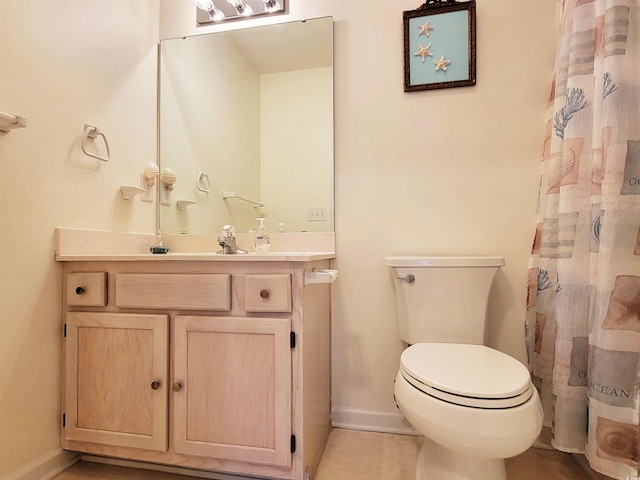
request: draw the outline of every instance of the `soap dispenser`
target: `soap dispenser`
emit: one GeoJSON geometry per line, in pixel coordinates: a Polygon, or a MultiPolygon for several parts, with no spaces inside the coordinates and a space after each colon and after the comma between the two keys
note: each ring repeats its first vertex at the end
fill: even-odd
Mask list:
{"type": "Polygon", "coordinates": [[[260,223],[257,229],[254,245],[255,245],[255,252],[259,254],[265,254],[269,252],[270,248],[270,242],[268,233],[265,225],[264,224],[265,218],[256,218],[260,223]]]}

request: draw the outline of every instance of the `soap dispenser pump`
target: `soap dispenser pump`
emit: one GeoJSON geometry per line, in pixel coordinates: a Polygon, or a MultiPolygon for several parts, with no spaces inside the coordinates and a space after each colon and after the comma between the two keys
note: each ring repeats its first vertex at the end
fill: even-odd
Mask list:
{"type": "Polygon", "coordinates": [[[265,218],[256,218],[260,223],[257,229],[254,245],[255,245],[255,252],[259,254],[265,254],[269,252],[270,248],[270,242],[268,233],[265,225],[264,224],[265,218]]]}

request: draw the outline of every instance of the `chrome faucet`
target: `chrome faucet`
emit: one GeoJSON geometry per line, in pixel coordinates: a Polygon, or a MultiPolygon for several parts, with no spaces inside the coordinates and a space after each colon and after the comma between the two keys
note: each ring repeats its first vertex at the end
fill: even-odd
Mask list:
{"type": "Polygon", "coordinates": [[[230,225],[226,225],[222,227],[223,233],[219,235],[217,240],[219,245],[222,247],[222,250],[218,251],[217,254],[247,254],[248,252],[238,247],[236,241],[235,232],[234,228],[230,225]]]}

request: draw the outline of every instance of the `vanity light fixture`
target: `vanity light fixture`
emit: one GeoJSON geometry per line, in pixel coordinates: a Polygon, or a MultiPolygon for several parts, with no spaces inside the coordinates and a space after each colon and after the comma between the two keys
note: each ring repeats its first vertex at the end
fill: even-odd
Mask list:
{"type": "Polygon", "coordinates": [[[214,4],[214,0],[194,0],[197,10],[197,21],[199,25],[223,21],[245,19],[249,17],[285,13],[286,9],[286,0],[231,0],[221,1],[215,0],[218,5],[214,4]]]}

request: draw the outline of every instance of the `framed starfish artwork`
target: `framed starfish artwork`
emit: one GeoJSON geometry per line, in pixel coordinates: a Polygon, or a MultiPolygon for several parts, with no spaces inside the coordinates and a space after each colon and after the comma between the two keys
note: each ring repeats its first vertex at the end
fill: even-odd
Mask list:
{"type": "Polygon", "coordinates": [[[404,35],[404,91],[407,92],[476,85],[476,53],[475,0],[460,2],[456,0],[429,0],[415,10],[403,11],[404,35]]]}

